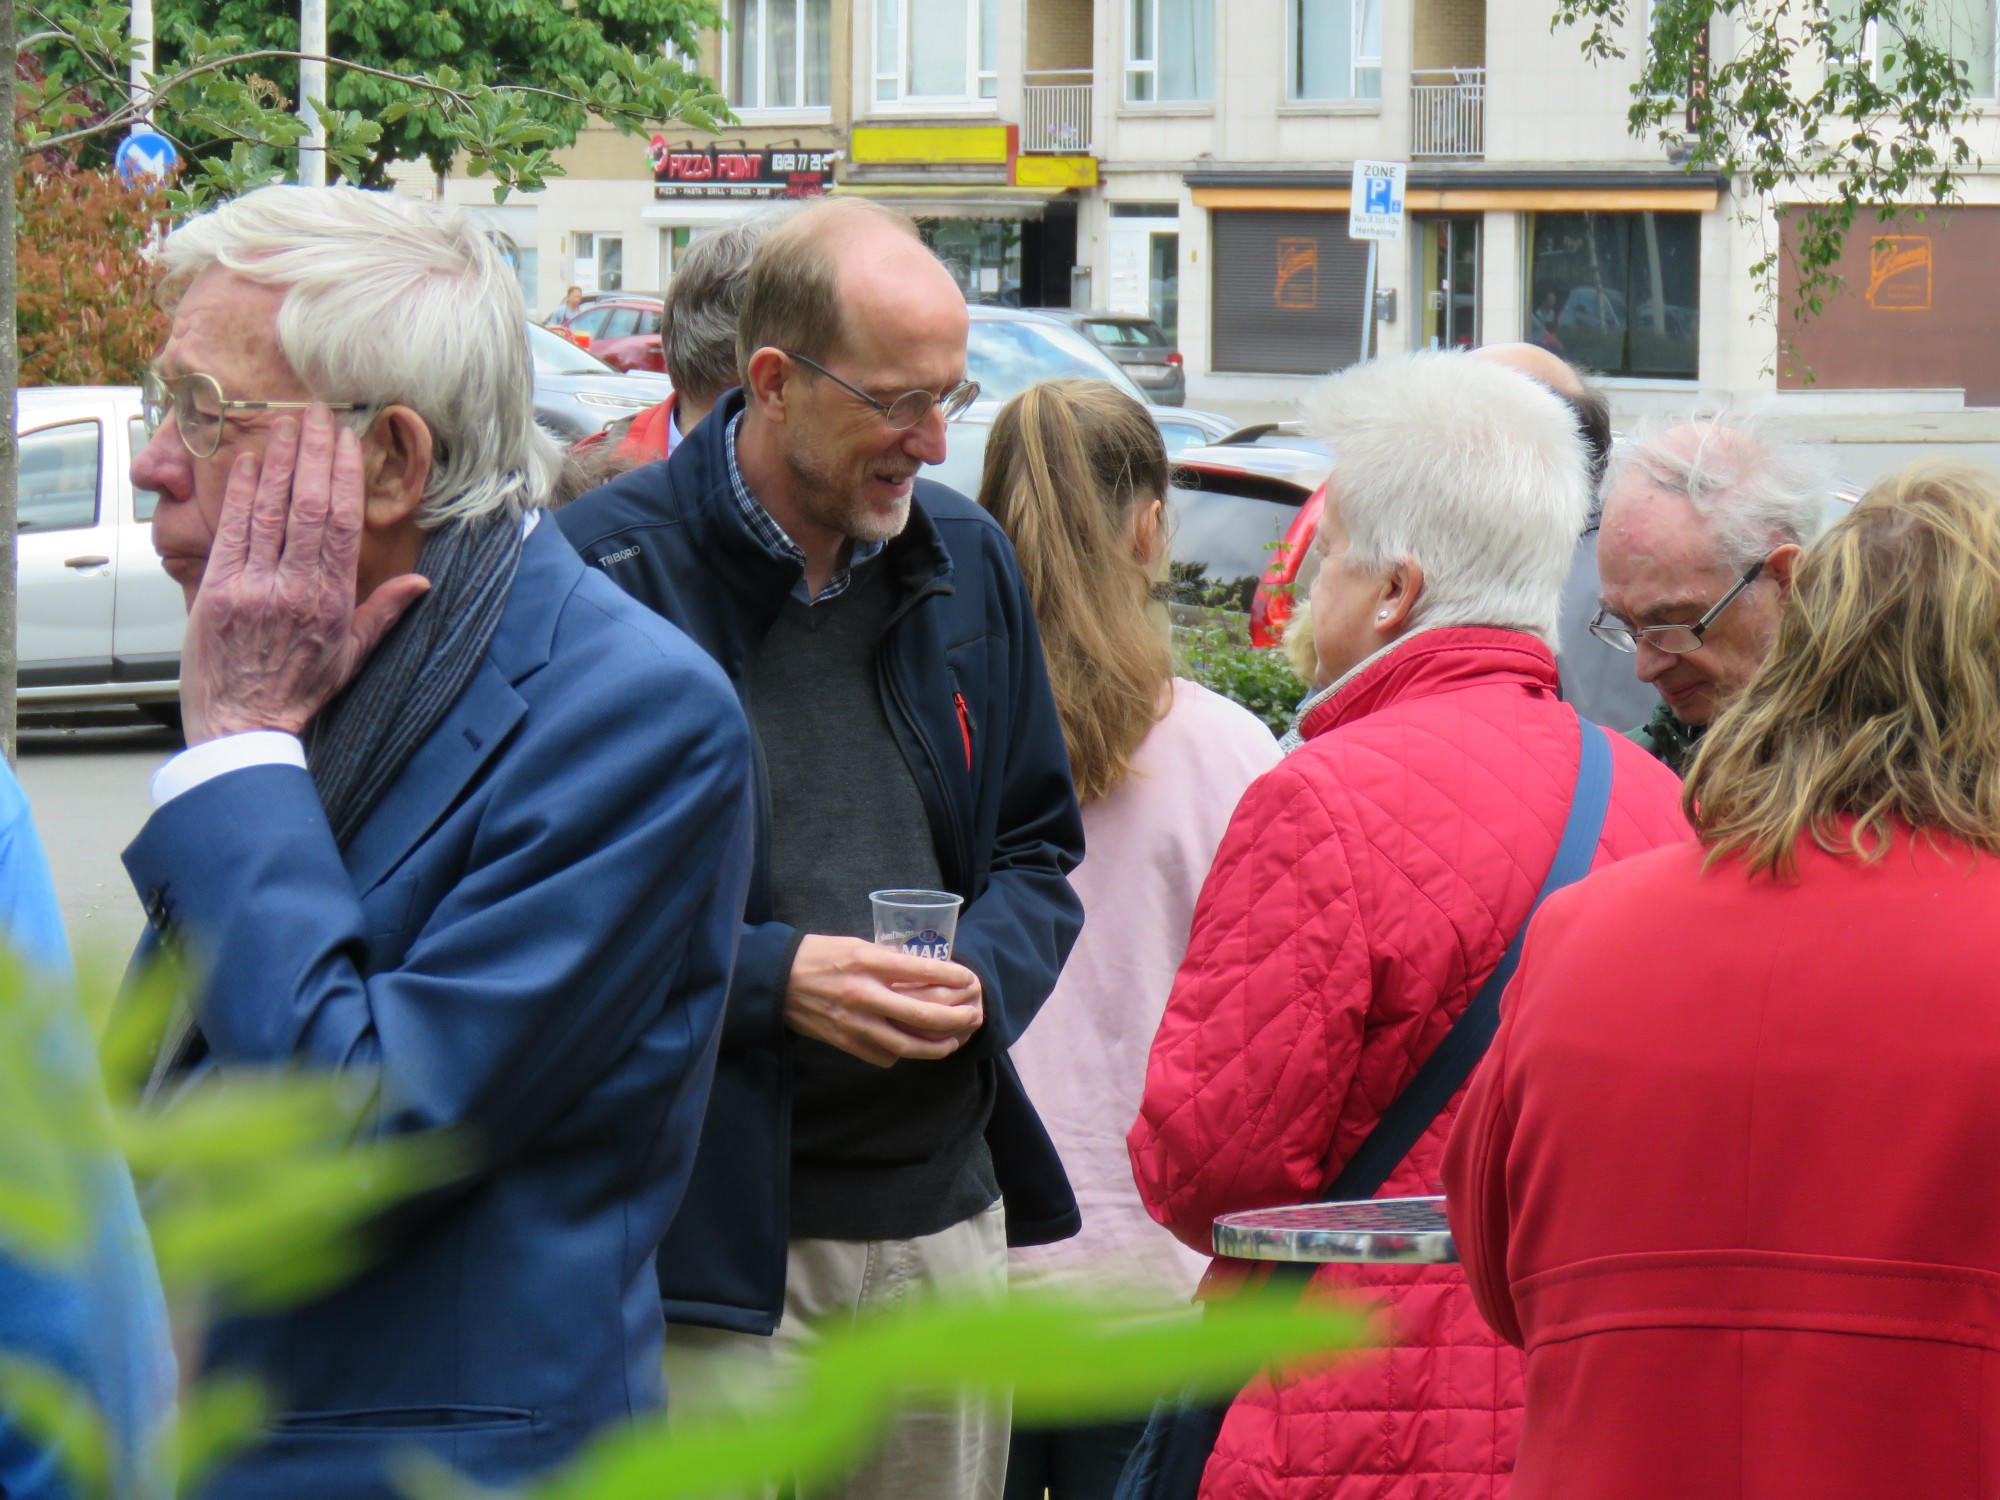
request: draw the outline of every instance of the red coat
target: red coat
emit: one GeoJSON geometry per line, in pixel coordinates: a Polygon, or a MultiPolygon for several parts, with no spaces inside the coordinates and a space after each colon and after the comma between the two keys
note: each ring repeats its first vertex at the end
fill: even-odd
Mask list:
{"type": "Polygon", "coordinates": [[[1900,837],[1880,866],[1832,856],[1802,841],[1797,884],[1748,879],[1736,862],[1703,873],[1696,846],[1664,851],[1600,874],[1548,904],[1534,925],[1493,1052],[1467,1101],[1447,1166],[1453,1225],[1482,1309],[1527,1353],[1527,1419],[1514,1500],[1767,1500],[1994,1499],[2000,1489],[2000,989],[1993,951],[2000,859],[1900,837]]]}
{"type": "MultiPolygon", "coordinates": [[[[1207,1251],[1216,1215],[1318,1196],[1490,975],[1544,880],[1568,813],[1580,751],[1577,719],[1556,697],[1557,669],[1548,647],[1521,632],[1454,627],[1415,635],[1364,670],[1307,718],[1307,744],[1254,784],[1239,806],[1200,900],[1189,950],[1152,1050],[1141,1116],[1129,1138],[1136,1179],[1150,1211],[1189,1244],[1207,1251]]],[[[1313,1285],[1364,1288],[1392,1309],[1399,1343],[1336,1372],[1276,1390],[1260,1382],[1231,1411],[1204,1480],[1206,1498],[1469,1500],[1503,1495],[1512,1464],[1520,1403],[1518,1358],[1485,1327],[1456,1268],[1323,1270],[1313,1285]]],[[[1675,777],[1629,741],[1613,735],[1614,783],[1598,863],[1689,838],[1675,777]]],[[[1436,1193],[1450,1109],[1385,1185],[1388,1195],[1436,1193]]]]}

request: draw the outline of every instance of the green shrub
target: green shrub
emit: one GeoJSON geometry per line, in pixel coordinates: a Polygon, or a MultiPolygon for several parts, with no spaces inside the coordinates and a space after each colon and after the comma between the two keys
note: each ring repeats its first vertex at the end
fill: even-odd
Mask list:
{"type": "Polygon", "coordinates": [[[1185,675],[1248,709],[1266,723],[1276,735],[1288,730],[1297,706],[1310,689],[1294,672],[1282,650],[1253,648],[1243,636],[1241,622],[1211,614],[1176,629],[1175,636],[1185,675]]]}

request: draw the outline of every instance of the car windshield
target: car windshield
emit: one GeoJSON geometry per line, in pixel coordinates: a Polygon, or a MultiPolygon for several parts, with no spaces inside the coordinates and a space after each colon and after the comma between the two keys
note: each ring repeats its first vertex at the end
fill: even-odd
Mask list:
{"type": "Polygon", "coordinates": [[[1077,377],[1107,381],[1135,399],[1145,402],[1148,398],[1118,366],[1079,335],[1054,323],[1024,317],[1016,319],[975,319],[968,327],[968,378],[979,383],[981,400],[1006,401],[1040,380],[1077,377]]]}
{"type": "Polygon", "coordinates": [[[612,368],[558,335],[534,324],[526,324],[535,375],[617,374],[612,368]]]}

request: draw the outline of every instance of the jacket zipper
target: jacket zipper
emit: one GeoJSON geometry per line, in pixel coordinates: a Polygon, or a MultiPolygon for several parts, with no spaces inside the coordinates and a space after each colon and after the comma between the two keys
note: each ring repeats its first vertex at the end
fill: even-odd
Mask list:
{"type": "Polygon", "coordinates": [[[920,790],[931,810],[935,826],[941,826],[946,834],[946,851],[954,867],[944,871],[948,887],[964,895],[969,879],[970,864],[966,856],[965,841],[934,749],[921,730],[893,666],[890,647],[893,630],[903,614],[935,590],[923,590],[892,618],[878,655],[878,676],[886,692],[886,701],[893,706],[907,734],[897,739],[920,790]],[[913,738],[922,750],[930,775],[927,780],[909,755],[905,738],[913,738]]]}
{"type": "Polygon", "coordinates": [[[962,691],[954,691],[954,698],[963,744],[967,771],[969,776],[973,768],[973,735],[971,715],[962,691]]]}

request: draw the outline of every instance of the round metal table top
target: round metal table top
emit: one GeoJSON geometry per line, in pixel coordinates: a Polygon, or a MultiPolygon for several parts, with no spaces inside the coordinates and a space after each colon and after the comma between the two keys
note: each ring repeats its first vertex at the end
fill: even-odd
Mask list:
{"type": "Polygon", "coordinates": [[[1446,1219],[1443,1196],[1318,1203],[1244,1212],[1220,1216],[1213,1225],[1213,1247],[1219,1256],[1252,1260],[1319,1263],[1456,1264],[1459,1258],[1446,1219]]]}

